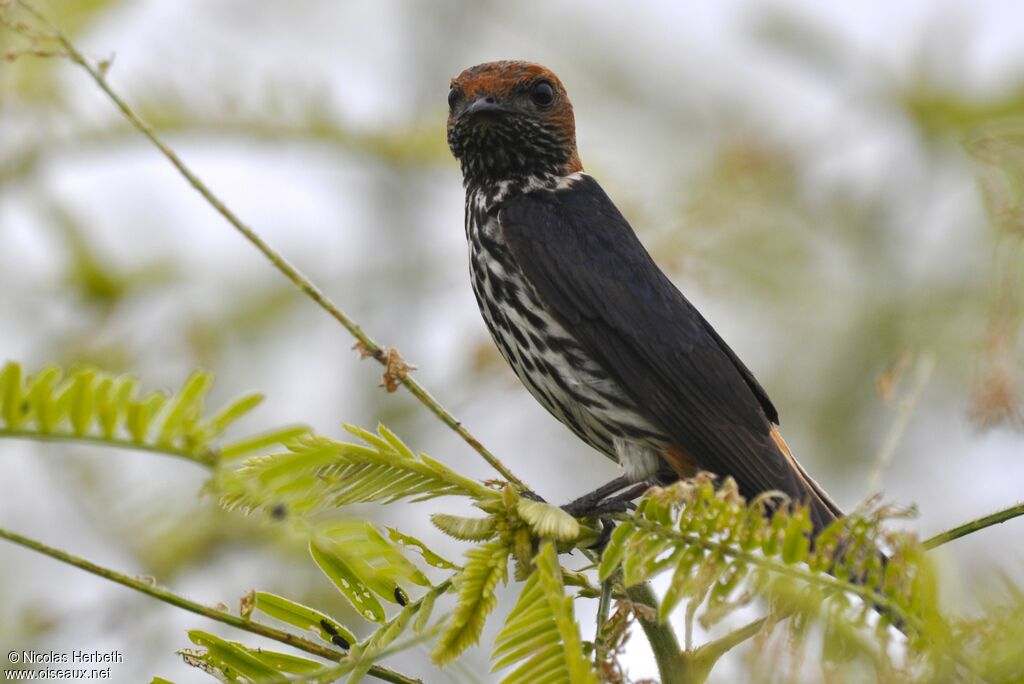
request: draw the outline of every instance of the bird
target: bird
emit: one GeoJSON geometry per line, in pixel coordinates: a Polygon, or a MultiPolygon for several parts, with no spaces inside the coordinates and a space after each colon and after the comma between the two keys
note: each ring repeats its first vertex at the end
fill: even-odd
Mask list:
{"type": "Polygon", "coordinates": [[[795,458],[779,432],[777,410],[752,372],[654,261],[626,219],[594,178],[583,170],[577,148],[574,111],[563,84],[551,70],[534,62],[491,61],[467,68],[449,82],[447,142],[461,169],[465,194],[465,225],[472,287],[483,319],[500,353],[532,396],[551,414],[591,447],[622,466],[622,476],[562,507],[580,517],[619,509],[653,484],[666,484],[707,471],[719,478],[732,477],[747,500],[774,491],[807,508],[815,535],[844,513],[795,458]]]}

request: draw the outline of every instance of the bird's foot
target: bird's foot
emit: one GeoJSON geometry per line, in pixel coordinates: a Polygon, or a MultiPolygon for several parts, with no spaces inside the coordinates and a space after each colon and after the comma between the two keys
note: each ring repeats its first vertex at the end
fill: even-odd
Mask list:
{"type": "Polygon", "coordinates": [[[611,497],[599,500],[594,500],[585,496],[561,506],[562,510],[577,518],[599,517],[605,515],[616,513],[623,513],[635,506],[632,502],[618,497],[611,497]]]}
{"type": "MultiPolygon", "coordinates": [[[[603,498],[599,496],[600,492],[592,492],[560,507],[564,511],[577,518],[596,517],[613,513],[621,513],[635,506],[629,501],[620,497],[611,497],[603,498]]],[[[541,503],[548,503],[543,497],[529,490],[523,490],[519,493],[522,498],[541,503]]]]}
{"type": "Polygon", "coordinates": [[[633,500],[645,492],[651,486],[646,481],[635,485],[613,496],[608,496],[607,486],[585,495],[561,507],[565,511],[576,518],[589,517],[597,517],[614,513],[622,513],[636,508],[633,500]]]}
{"type": "Polygon", "coordinates": [[[601,554],[607,545],[616,526],[615,522],[609,518],[600,518],[600,522],[602,527],[601,533],[596,542],[584,548],[601,554]]]}
{"type": "Polygon", "coordinates": [[[629,480],[623,476],[616,479],[570,502],[561,508],[574,517],[592,517],[601,513],[622,512],[622,510],[613,511],[602,507],[603,502],[611,500],[612,496],[630,484],[629,480]]]}

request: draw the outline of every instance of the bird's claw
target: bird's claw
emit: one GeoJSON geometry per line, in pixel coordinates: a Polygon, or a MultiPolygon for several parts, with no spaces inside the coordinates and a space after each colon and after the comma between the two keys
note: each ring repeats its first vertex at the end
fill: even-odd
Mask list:
{"type": "Polygon", "coordinates": [[[607,545],[616,526],[614,521],[608,518],[600,518],[600,522],[602,527],[601,533],[597,541],[587,547],[588,550],[592,550],[600,554],[607,545]]]}
{"type": "Polygon", "coordinates": [[[595,502],[583,500],[578,500],[562,506],[562,510],[576,518],[597,517],[604,515],[615,513],[623,513],[635,506],[632,502],[627,501],[613,497],[595,502]]]}

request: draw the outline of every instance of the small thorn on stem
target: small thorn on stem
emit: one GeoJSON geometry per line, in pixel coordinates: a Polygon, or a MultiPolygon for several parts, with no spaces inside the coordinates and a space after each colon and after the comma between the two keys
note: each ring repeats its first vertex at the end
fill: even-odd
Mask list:
{"type": "Polygon", "coordinates": [[[390,347],[387,351],[383,381],[380,386],[385,388],[388,393],[395,392],[408,375],[408,373],[416,369],[415,365],[407,363],[400,355],[397,349],[390,347]]]}
{"type": "Polygon", "coordinates": [[[385,365],[385,370],[382,377],[382,382],[379,386],[385,388],[388,393],[395,392],[402,383],[408,376],[411,371],[416,370],[416,366],[405,361],[396,348],[371,348],[361,341],[355,343],[351,348],[358,351],[361,359],[372,358],[385,365]]]}

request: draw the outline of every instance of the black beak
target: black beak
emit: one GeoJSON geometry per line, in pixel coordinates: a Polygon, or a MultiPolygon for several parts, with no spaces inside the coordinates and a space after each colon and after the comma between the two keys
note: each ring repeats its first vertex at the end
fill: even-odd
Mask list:
{"type": "Polygon", "coordinates": [[[505,113],[511,111],[500,104],[493,97],[485,96],[477,99],[473,102],[464,110],[464,114],[469,115],[480,113],[505,113]]]}

